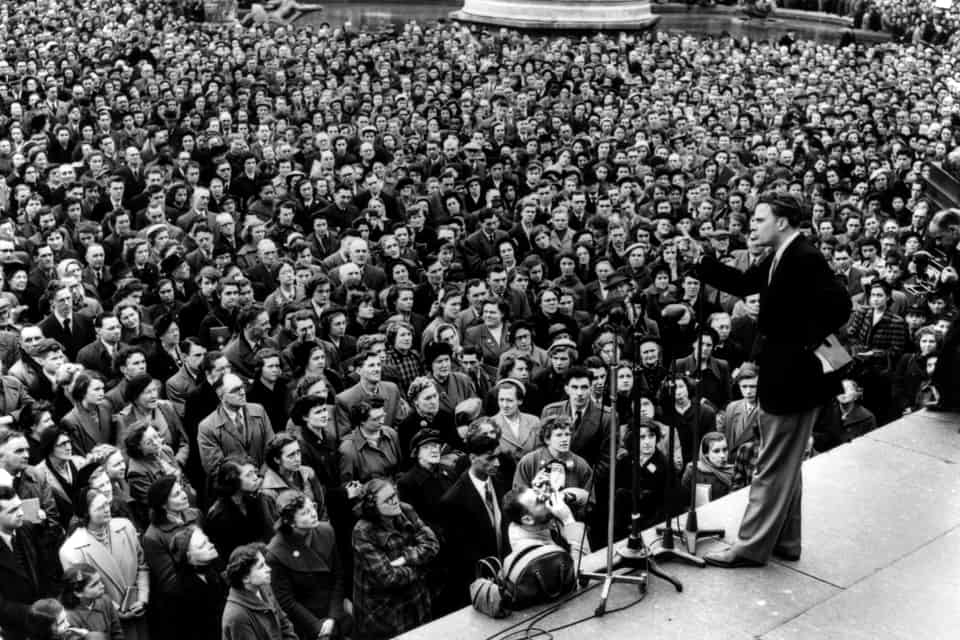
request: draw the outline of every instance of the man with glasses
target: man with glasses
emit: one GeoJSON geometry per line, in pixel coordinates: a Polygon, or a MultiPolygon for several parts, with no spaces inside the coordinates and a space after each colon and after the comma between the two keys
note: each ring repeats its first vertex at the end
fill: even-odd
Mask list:
{"type": "Polygon", "coordinates": [[[224,459],[230,456],[248,456],[259,469],[266,461],[266,445],[275,435],[269,418],[261,405],[247,402],[245,384],[238,375],[226,372],[214,387],[220,401],[219,407],[199,424],[197,442],[202,467],[208,478],[216,473],[224,459]]]}

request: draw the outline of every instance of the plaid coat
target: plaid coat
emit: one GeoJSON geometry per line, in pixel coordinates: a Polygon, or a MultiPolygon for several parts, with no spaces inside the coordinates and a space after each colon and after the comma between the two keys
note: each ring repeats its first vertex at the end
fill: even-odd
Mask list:
{"type": "Polygon", "coordinates": [[[904,351],[907,345],[909,337],[908,331],[905,321],[900,317],[888,311],[884,313],[877,324],[873,323],[873,310],[865,307],[854,312],[848,325],[848,338],[854,353],[861,350],[872,350],[877,352],[871,359],[881,370],[888,371],[904,351]]]}
{"type": "Polygon", "coordinates": [[[354,571],[353,598],[354,610],[357,616],[357,629],[354,637],[360,640],[376,640],[392,638],[429,621],[431,614],[431,600],[425,577],[430,564],[439,552],[439,541],[434,532],[421,520],[410,506],[402,503],[403,514],[389,525],[380,520],[373,521],[361,518],[353,530],[354,571]],[[405,566],[393,567],[390,562],[402,557],[406,559],[405,566]]]}

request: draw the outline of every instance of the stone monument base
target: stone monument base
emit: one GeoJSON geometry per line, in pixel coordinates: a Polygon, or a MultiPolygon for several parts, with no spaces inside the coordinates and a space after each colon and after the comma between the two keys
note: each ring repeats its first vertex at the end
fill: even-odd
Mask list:
{"type": "Polygon", "coordinates": [[[521,29],[540,30],[644,30],[656,24],[660,18],[651,12],[649,0],[583,0],[579,2],[569,1],[529,0],[466,0],[463,9],[450,13],[451,19],[466,22],[495,25],[521,29]]]}

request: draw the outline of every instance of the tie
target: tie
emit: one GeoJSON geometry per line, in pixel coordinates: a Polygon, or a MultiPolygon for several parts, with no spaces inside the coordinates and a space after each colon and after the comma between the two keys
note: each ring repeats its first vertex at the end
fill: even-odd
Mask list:
{"type": "Polygon", "coordinates": [[[72,337],[71,324],[71,318],[65,318],[63,322],[63,326],[64,332],[68,337],[72,337]]]}
{"type": "Polygon", "coordinates": [[[491,487],[491,483],[489,479],[485,483],[484,497],[486,506],[491,522],[496,533],[498,553],[501,546],[501,534],[498,515],[493,491],[491,487]]]}
{"type": "Polygon", "coordinates": [[[576,432],[578,431],[581,425],[583,416],[583,410],[577,410],[575,414],[575,418],[573,424],[573,431],[576,432]]]}
{"type": "Polygon", "coordinates": [[[775,255],[770,269],[768,281],[768,286],[771,282],[779,262],[780,257],[779,255],[775,255]]]}

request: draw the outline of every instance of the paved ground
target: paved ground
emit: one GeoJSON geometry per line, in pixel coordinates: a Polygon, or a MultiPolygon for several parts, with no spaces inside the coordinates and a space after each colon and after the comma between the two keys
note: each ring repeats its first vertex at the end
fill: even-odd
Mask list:
{"type": "MultiPolygon", "coordinates": [[[[764,568],[731,570],[668,565],[664,567],[685,583],[682,595],[653,577],[646,600],[624,611],[609,614],[551,634],[556,640],[592,638],[720,639],[940,640],[960,636],[960,416],[918,412],[854,442],[812,459],[804,466],[804,551],[799,563],[775,562],[764,568]]],[[[410,639],[481,640],[494,637],[503,640],[511,626],[521,629],[539,610],[516,613],[504,620],[491,620],[467,608],[403,636],[410,639]]],[[[745,490],[700,509],[700,527],[725,527],[731,540],[746,503],[745,490]]],[[[600,597],[595,587],[574,597],[568,604],[536,625],[549,630],[591,615],[600,597]]],[[[615,585],[610,598],[609,608],[630,603],[638,595],[634,587],[615,585]]],[[[606,556],[602,551],[589,557],[585,565],[600,565],[606,556]]]]}

